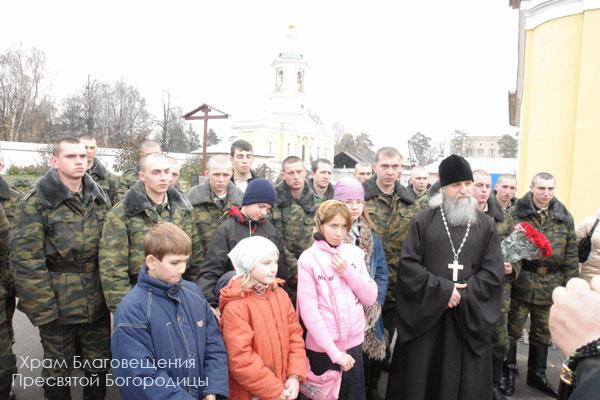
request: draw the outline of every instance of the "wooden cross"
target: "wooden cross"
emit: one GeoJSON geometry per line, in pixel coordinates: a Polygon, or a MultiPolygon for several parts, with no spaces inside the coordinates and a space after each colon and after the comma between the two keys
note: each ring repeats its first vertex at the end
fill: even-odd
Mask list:
{"type": "Polygon", "coordinates": [[[454,282],[457,282],[458,280],[458,272],[459,270],[463,270],[463,265],[462,265],[457,262],[459,261],[455,259],[452,264],[448,264],[448,268],[453,270],[453,276],[452,278],[454,282]]]}

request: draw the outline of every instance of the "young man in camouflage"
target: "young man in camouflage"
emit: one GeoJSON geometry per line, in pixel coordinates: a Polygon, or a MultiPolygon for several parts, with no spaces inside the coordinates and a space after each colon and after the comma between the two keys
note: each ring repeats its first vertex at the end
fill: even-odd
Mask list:
{"type": "Polygon", "coordinates": [[[495,196],[498,201],[503,208],[509,210],[513,207],[516,200],[515,194],[517,189],[517,180],[515,175],[509,174],[502,174],[497,180],[495,186],[495,196]]]}
{"type": "Polygon", "coordinates": [[[310,189],[306,181],[306,169],[302,160],[296,156],[288,156],[282,163],[282,173],[283,181],[276,187],[277,201],[271,210],[272,214],[273,225],[281,232],[285,244],[288,269],[287,274],[290,293],[293,301],[295,302],[295,292],[297,276],[297,260],[301,253],[311,245],[314,225],[314,219],[316,210],[314,193],[310,189]]]}
{"type": "MultiPolygon", "coordinates": [[[[12,321],[7,318],[7,308],[6,304],[8,295],[3,283],[0,287],[0,399],[14,399],[14,393],[11,392],[12,379],[12,375],[17,372],[15,355],[12,350],[13,335],[12,328],[12,321]]],[[[0,205],[0,254],[2,265],[2,274],[9,274],[8,265],[10,223],[4,211],[2,205],[0,205]]]]}
{"type": "Polygon", "coordinates": [[[529,348],[527,384],[550,396],[556,397],[556,391],[549,383],[545,374],[547,365],[548,346],[552,343],[548,325],[549,311],[552,304],[552,291],[559,286],[565,286],[568,280],[578,275],[578,257],[573,218],[565,206],[554,195],[556,180],[550,173],[538,173],[533,177],[529,192],[517,201],[511,212],[516,223],[523,221],[529,223],[548,238],[552,247],[552,256],[532,261],[522,260],[522,271],[517,280],[513,283],[511,305],[508,322],[508,331],[510,338],[509,350],[505,365],[503,384],[505,394],[510,395],[514,392],[514,384],[516,369],[516,347],[529,313],[531,318],[531,326],[529,334],[529,348]]]}
{"type": "MultiPolygon", "coordinates": [[[[8,245],[0,255],[0,283],[6,291],[4,303],[7,322],[11,341],[13,338],[12,322],[14,313],[16,306],[16,292],[14,284],[14,278],[12,273],[9,268],[9,252],[8,245]]],[[[10,225],[7,234],[6,241],[10,235],[10,226],[14,224],[14,220],[18,210],[18,205],[23,195],[12,187],[0,176],[0,204],[3,208],[3,211],[10,225]]],[[[4,170],[4,157],[0,150],[0,171],[4,170]]]]}
{"type": "MultiPolygon", "coordinates": [[[[401,175],[403,158],[396,148],[384,147],[377,151],[374,167],[375,174],[363,183],[365,194],[365,210],[373,222],[374,230],[380,237],[383,243],[389,274],[389,283],[385,301],[382,308],[383,322],[390,341],[394,333],[396,317],[395,304],[396,304],[395,291],[402,245],[412,221],[420,209],[420,205],[416,204],[412,193],[406,188],[400,184],[399,179],[401,175]]],[[[383,365],[377,365],[378,371],[380,376],[383,365]]],[[[372,379],[377,382],[377,371],[372,379]]]]}
{"type": "Polygon", "coordinates": [[[428,201],[427,191],[431,186],[429,183],[429,173],[425,168],[421,166],[417,166],[412,169],[411,173],[410,184],[406,187],[412,192],[414,196],[416,201],[424,202],[426,204],[428,201]]]}
{"type": "Polygon", "coordinates": [[[355,165],[353,173],[353,177],[355,177],[359,182],[363,183],[373,175],[372,167],[369,163],[360,161],[355,164],[355,165]]]}
{"type": "MultiPolygon", "coordinates": [[[[119,180],[117,187],[117,193],[115,203],[123,199],[126,192],[138,181],[139,177],[140,168],[139,163],[134,167],[132,167],[124,171],[119,180]]],[[[160,144],[152,140],[145,140],[140,147],[140,161],[147,155],[155,153],[161,153],[160,144]]]]}
{"type": "Polygon", "coordinates": [[[14,269],[17,294],[19,298],[18,306],[39,329],[45,359],[53,361],[53,368],[43,368],[42,375],[45,379],[44,392],[47,399],[70,399],[69,381],[61,380],[70,376],[71,369],[58,364],[64,362],[68,365],[78,352],[75,343],[79,343],[85,364],[85,376],[99,375],[98,384],[84,387],[84,399],[103,399],[106,391],[105,377],[110,357],[110,320],[101,289],[98,265],[99,241],[103,223],[110,206],[110,201],[100,187],[85,173],[87,161],[85,149],[78,139],[63,138],[55,145],[51,159],[51,168],[36,184],[34,189],[23,198],[13,231],[11,246],[11,264],[14,269]]]}
{"type": "MultiPolygon", "coordinates": [[[[511,264],[504,262],[504,271],[503,298],[500,317],[492,334],[492,376],[494,385],[493,390],[494,400],[504,399],[501,387],[502,363],[508,349],[509,343],[507,326],[511,295],[512,282],[517,278],[520,271],[520,263],[511,264]]],[[[472,195],[477,202],[479,209],[487,215],[494,221],[500,242],[513,232],[514,224],[512,217],[509,212],[500,205],[494,196],[491,196],[492,191],[491,186],[491,176],[488,172],[478,169],[473,171],[474,182],[471,187],[472,195]]]]}
{"type": "Polygon", "coordinates": [[[248,182],[255,177],[255,173],[252,169],[253,159],[253,146],[247,141],[241,139],[233,142],[230,149],[230,157],[233,165],[231,182],[236,185],[241,192],[245,192],[248,182]]]}
{"type": "Polygon", "coordinates": [[[86,171],[92,178],[103,190],[107,194],[113,206],[116,202],[117,196],[117,188],[119,183],[119,179],[108,171],[102,163],[96,158],[97,148],[96,140],[93,136],[85,135],[80,137],[80,142],[85,146],[87,159],[87,169],[86,171]]]}
{"type": "Polygon", "coordinates": [[[189,200],[193,207],[194,220],[198,234],[202,244],[204,253],[206,253],[208,244],[219,225],[226,219],[229,209],[233,206],[241,206],[243,195],[240,189],[231,182],[232,172],[232,163],[230,158],[222,155],[217,155],[210,158],[207,163],[208,179],[205,183],[192,187],[187,194],[189,200]]]}
{"type": "Polygon", "coordinates": [[[311,177],[309,180],[309,184],[315,195],[315,207],[318,208],[323,201],[333,199],[334,188],[331,182],[333,167],[330,161],[326,159],[318,159],[311,162],[311,177]]]}
{"type": "Polygon", "coordinates": [[[152,153],[141,159],[139,179],[127,192],[124,197],[107,215],[102,232],[99,257],[102,286],[109,310],[113,313],[120,301],[136,283],[139,270],[144,261],[143,239],[147,230],[159,221],[167,221],[175,224],[187,233],[192,240],[192,254],[187,271],[184,275],[185,279],[195,282],[202,259],[202,247],[193,222],[192,206],[182,193],[170,186],[171,175],[169,161],[162,154],[152,153]]]}

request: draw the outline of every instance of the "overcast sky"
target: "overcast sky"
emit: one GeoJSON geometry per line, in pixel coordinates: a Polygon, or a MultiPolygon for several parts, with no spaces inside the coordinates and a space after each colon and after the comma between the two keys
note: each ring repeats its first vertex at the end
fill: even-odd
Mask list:
{"type": "Polygon", "coordinates": [[[158,116],[164,91],[169,90],[185,113],[205,102],[231,114],[233,120],[250,118],[260,113],[271,91],[274,80],[270,65],[277,55],[290,23],[295,25],[305,58],[311,67],[306,76],[306,93],[313,109],[329,125],[338,120],[351,132],[363,131],[371,134],[376,145],[391,144],[403,147],[408,137],[418,131],[438,140],[461,128],[471,135],[498,135],[515,132],[508,124],[507,93],[516,87],[518,11],[510,8],[507,0],[363,1],[312,0],[160,1],[36,1],[3,1],[0,29],[0,52],[11,46],[36,47],[46,52],[48,71],[55,97],[60,99],[82,87],[88,75],[110,83],[120,78],[139,89],[148,102],[152,113],[158,116]]]}

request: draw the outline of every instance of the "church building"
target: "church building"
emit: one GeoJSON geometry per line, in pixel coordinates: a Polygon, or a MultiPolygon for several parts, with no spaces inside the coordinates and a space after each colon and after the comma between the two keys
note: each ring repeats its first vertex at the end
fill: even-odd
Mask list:
{"type": "Polygon", "coordinates": [[[283,48],[279,52],[277,58],[271,63],[272,75],[272,92],[268,100],[266,108],[262,115],[254,119],[234,122],[233,129],[237,138],[246,140],[252,143],[255,153],[273,155],[271,163],[276,168],[286,156],[295,155],[299,157],[307,163],[314,159],[323,158],[333,160],[334,146],[335,141],[333,132],[322,123],[317,115],[311,111],[307,95],[309,71],[309,65],[297,45],[297,36],[294,26],[290,25],[283,48]]]}

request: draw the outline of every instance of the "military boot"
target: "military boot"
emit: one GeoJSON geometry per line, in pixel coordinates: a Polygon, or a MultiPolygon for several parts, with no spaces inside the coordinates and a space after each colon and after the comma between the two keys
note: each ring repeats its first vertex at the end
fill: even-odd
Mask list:
{"type": "Polygon", "coordinates": [[[527,378],[527,385],[532,387],[540,391],[549,396],[556,398],[558,394],[548,381],[545,372],[547,367],[548,345],[541,345],[530,343],[529,346],[528,367],[527,378]]]}
{"type": "Polygon", "coordinates": [[[97,382],[97,384],[92,385],[84,386],[83,391],[83,400],[104,400],[106,393],[106,377],[107,373],[103,373],[93,374],[86,371],[85,374],[86,378],[90,379],[90,382],[97,382]]]}
{"type": "Polygon", "coordinates": [[[500,389],[500,384],[502,372],[502,367],[503,363],[501,359],[498,359],[492,356],[492,367],[493,389],[493,400],[506,400],[500,389]]]}
{"type": "Polygon", "coordinates": [[[506,358],[503,362],[502,369],[502,376],[499,388],[501,393],[507,396],[511,396],[514,394],[515,380],[515,376],[517,372],[516,354],[517,352],[517,342],[511,338],[510,340],[509,347],[506,358]]]}

